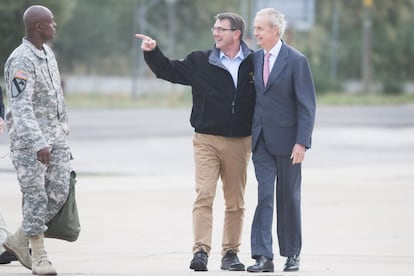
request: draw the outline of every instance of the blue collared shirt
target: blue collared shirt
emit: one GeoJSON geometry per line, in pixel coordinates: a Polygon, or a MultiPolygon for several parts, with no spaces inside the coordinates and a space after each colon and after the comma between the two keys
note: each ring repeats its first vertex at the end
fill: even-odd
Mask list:
{"type": "Polygon", "coordinates": [[[233,58],[232,59],[227,56],[222,52],[220,50],[220,59],[222,63],[227,69],[230,73],[233,79],[235,87],[237,88],[238,76],[238,70],[240,65],[244,58],[244,55],[242,51],[241,46],[240,49],[237,55],[233,58]]]}

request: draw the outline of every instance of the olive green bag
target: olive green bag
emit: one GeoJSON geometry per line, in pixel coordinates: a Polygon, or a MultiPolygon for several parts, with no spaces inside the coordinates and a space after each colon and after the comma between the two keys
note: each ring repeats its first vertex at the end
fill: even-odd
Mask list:
{"type": "Polygon", "coordinates": [[[77,206],[75,198],[75,193],[76,175],[75,171],[71,171],[70,176],[70,182],[68,198],[63,206],[60,211],[56,214],[54,218],[46,224],[48,228],[44,235],[45,237],[50,238],[62,239],[67,241],[72,242],[77,240],[81,229],[80,224],[77,206]]]}

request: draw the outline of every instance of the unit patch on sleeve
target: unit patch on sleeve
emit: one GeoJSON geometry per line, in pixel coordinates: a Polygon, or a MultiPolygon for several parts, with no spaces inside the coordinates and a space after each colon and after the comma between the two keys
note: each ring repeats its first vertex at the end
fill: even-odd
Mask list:
{"type": "Polygon", "coordinates": [[[20,70],[17,70],[12,81],[11,90],[12,97],[16,97],[22,93],[25,89],[26,88],[26,84],[28,77],[28,73],[25,72],[20,70]]]}

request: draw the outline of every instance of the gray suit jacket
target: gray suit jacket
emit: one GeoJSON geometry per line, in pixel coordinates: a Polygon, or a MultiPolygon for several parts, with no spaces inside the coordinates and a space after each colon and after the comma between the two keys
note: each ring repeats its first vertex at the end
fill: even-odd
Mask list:
{"type": "Polygon", "coordinates": [[[252,138],[252,150],[254,151],[256,144],[261,133],[262,133],[269,151],[275,155],[290,155],[294,144],[302,144],[307,148],[311,148],[311,137],[315,121],[316,99],[315,90],[310,67],[306,58],[303,54],[283,42],[280,52],[270,73],[268,82],[266,87],[264,87],[263,78],[263,67],[264,53],[262,49],[254,53],[255,89],[256,87],[256,103],[253,121],[252,138]]]}

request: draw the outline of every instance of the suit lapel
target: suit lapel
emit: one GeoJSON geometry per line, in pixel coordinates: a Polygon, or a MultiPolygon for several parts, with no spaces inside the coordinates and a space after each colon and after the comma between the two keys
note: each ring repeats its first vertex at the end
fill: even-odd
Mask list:
{"type": "Polygon", "coordinates": [[[287,64],[287,56],[288,54],[287,47],[284,42],[279,53],[272,69],[270,73],[267,87],[269,87],[271,83],[273,83],[278,77],[282,71],[283,71],[287,64]]]}
{"type": "Polygon", "coordinates": [[[263,69],[264,57],[264,53],[263,49],[262,49],[255,53],[254,57],[254,64],[255,76],[255,80],[256,86],[262,90],[264,89],[263,76],[263,69]]]}

